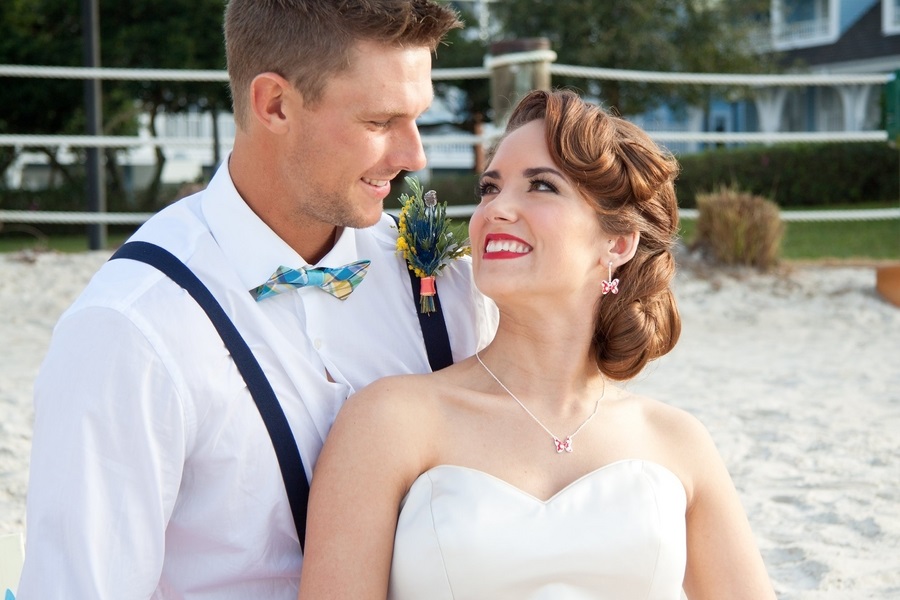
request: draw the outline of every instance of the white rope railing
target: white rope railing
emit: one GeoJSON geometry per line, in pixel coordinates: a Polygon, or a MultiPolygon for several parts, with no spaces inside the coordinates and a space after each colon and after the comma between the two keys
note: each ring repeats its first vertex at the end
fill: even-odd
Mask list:
{"type": "MultiPolygon", "coordinates": [[[[885,130],[870,131],[804,132],[696,132],[674,131],[646,131],[651,138],[658,142],[753,143],[762,144],[812,142],[867,142],[872,141],[885,142],[888,138],[885,130]]],[[[157,147],[207,147],[212,141],[204,138],[172,137],[52,135],[0,134],[0,146],[15,146],[24,148],[49,147],[68,147],[131,148],[146,146],[157,147]]],[[[425,147],[458,144],[472,145],[483,144],[488,145],[503,134],[499,133],[478,135],[470,134],[444,134],[422,135],[422,142],[425,147]]],[[[224,137],[219,140],[222,147],[230,147],[234,140],[230,137],[224,137]]]]}
{"type": "MultiPolygon", "coordinates": [[[[550,62],[550,75],[579,77],[595,79],[663,83],[765,87],[859,85],[876,85],[885,83],[893,78],[892,73],[860,74],[736,74],[680,73],[615,69],[558,64],[550,62]]],[[[148,81],[177,81],[228,82],[228,73],[223,70],[135,69],[101,67],[69,67],[26,65],[0,65],[0,76],[24,78],[81,79],[148,81]]],[[[555,53],[547,49],[486,58],[484,67],[434,69],[432,73],[432,80],[485,79],[490,77],[492,67],[528,63],[555,57],[555,53]]]]}
{"type": "MultiPolygon", "coordinates": [[[[205,138],[175,137],[123,136],[55,135],[0,134],[0,146],[37,147],[75,147],[128,148],[146,146],[208,147],[213,140],[205,138]]],[[[480,135],[468,134],[448,134],[422,135],[422,143],[426,146],[456,144],[474,145],[479,144],[488,144],[501,134],[497,133],[480,135]]],[[[224,136],[220,140],[220,146],[232,146],[234,137],[224,136]]]]}
{"type": "Polygon", "coordinates": [[[877,85],[885,83],[893,78],[893,74],[783,74],[777,75],[755,74],[726,74],[658,72],[601,68],[551,64],[550,69],[551,75],[567,76],[611,80],[662,83],[716,85],[763,87],[858,85],[877,85]]]}
{"type": "Polygon", "coordinates": [[[884,209],[859,209],[808,211],[781,211],[780,216],[782,220],[790,222],[858,221],[885,220],[900,219],[900,208],[886,208],[884,209]]]}
{"type": "MultiPolygon", "coordinates": [[[[154,213],[90,213],[59,211],[28,211],[0,210],[0,227],[4,223],[86,224],[95,223],[130,225],[139,225],[151,217],[154,213]]],[[[896,208],[831,210],[791,211],[780,211],[780,217],[784,222],[821,222],[891,220],[900,218],[900,207],[896,208]]],[[[453,218],[471,218],[477,205],[457,205],[447,207],[446,214],[453,218]]],[[[687,220],[696,220],[700,214],[697,209],[682,208],[678,210],[680,218],[687,220]]],[[[387,209],[388,213],[396,213],[397,209],[387,209]]]]}
{"type": "Polygon", "coordinates": [[[154,213],[117,213],[105,212],[101,213],[89,212],[49,211],[38,210],[32,211],[8,210],[0,210],[0,231],[3,223],[33,223],[56,224],[90,224],[95,223],[129,225],[140,225],[151,217],[154,213]]]}
{"type": "MultiPolygon", "coordinates": [[[[886,220],[900,219],[900,207],[896,208],[866,209],[816,210],[801,211],[797,210],[786,210],[779,213],[782,221],[789,222],[840,222],[886,220]]],[[[688,220],[696,220],[699,216],[698,209],[680,208],[679,213],[680,218],[688,220]]]]}
{"type": "Polygon", "coordinates": [[[188,81],[211,82],[227,82],[229,78],[225,70],[151,69],[95,67],[70,67],[19,65],[0,65],[0,76],[24,78],[81,79],[148,81],[188,81]]]}
{"type": "Polygon", "coordinates": [[[491,74],[489,69],[480,67],[473,67],[471,68],[450,68],[436,69],[432,71],[432,80],[448,80],[471,79],[489,79],[491,74]]]}
{"type": "MultiPolygon", "coordinates": [[[[0,65],[0,77],[70,79],[124,80],[135,81],[187,81],[210,82],[228,82],[228,75],[226,70],[150,69],[95,67],[72,67],[17,65],[0,65]]],[[[432,80],[485,79],[490,78],[490,70],[484,67],[435,69],[432,73],[432,80]]]]}
{"type": "Polygon", "coordinates": [[[145,146],[209,146],[210,140],[194,138],[142,137],[138,136],[117,136],[59,135],[1,134],[0,139],[0,145],[27,147],[68,147],[91,148],[127,148],[145,146]]]}
{"type": "Polygon", "coordinates": [[[887,141],[887,132],[883,130],[869,131],[804,132],[695,132],[673,131],[645,131],[655,141],[680,142],[694,142],[723,143],[738,142],[762,144],[808,142],[844,142],[887,141]]]}

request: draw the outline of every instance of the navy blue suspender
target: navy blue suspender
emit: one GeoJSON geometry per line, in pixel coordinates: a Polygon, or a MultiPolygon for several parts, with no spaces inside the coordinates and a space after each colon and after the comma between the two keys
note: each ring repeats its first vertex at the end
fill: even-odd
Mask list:
{"type": "Polygon", "coordinates": [[[271,386],[260,365],[247,344],[221,306],[209,290],[185,264],[165,249],[147,242],[129,242],[120,247],[110,259],[128,258],[146,263],[161,271],[186,290],[206,312],[227,347],[255,402],[273,443],[302,549],[305,543],[306,517],[309,488],[302,459],[286,417],[271,386]]]}
{"type": "MultiPolygon", "coordinates": [[[[309,488],[302,459],[286,417],[264,372],[244,339],[210,291],[186,265],[168,251],[152,243],[136,241],[123,244],[109,260],[125,258],[140,261],[155,267],[187,291],[204,310],[220,335],[247,385],[273,443],[302,551],[305,545],[306,519],[309,488]]],[[[437,370],[453,363],[448,336],[439,298],[435,296],[435,312],[425,316],[419,310],[419,282],[413,272],[409,271],[416,310],[425,341],[427,354],[432,370],[437,370]]]]}

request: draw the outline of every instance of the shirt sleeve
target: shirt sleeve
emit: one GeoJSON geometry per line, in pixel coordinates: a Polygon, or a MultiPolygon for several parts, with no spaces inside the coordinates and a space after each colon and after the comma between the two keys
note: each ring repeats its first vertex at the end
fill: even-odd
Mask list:
{"type": "Polygon", "coordinates": [[[173,509],[182,474],[187,445],[186,420],[178,388],[148,333],[122,314],[109,308],[88,307],[67,315],[58,324],[35,384],[35,416],[27,507],[26,557],[18,592],[19,600],[77,598],[120,600],[149,598],[157,587],[163,563],[166,525],[173,509]]]}

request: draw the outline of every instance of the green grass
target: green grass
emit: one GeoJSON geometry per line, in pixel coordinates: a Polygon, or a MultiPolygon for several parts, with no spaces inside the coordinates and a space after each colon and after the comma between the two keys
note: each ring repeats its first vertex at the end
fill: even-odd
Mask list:
{"type": "MultiPolygon", "coordinates": [[[[782,242],[781,255],[784,260],[900,260],[900,219],[887,219],[886,220],[856,221],[785,222],[785,234],[782,242]]],[[[681,219],[681,236],[689,245],[694,239],[695,220],[681,219]]],[[[821,209],[805,208],[803,210],[832,210],[868,208],[885,208],[884,204],[871,205],[837,206],[822,207],[821,209]]]]}
{"type": "MultiPolygon", "coordinates": [[[[50,250],[61,252],[83,252],[90,249],[87,235],[57,235],[45,237],[34,235],[24,235],[19,232],[0,232],[0,253],[14,252],[31,249],[50,250]]],[[[107,237],[107,249],[111,250],[119,246],[126,240],[130,233],[110,232],[107,237]]]]}
{"type": "Polygon", "coordinates": [[[811,259],[830,258],[853,259],[858,258],[881,259],[900,259],[900,220],[807,223],[803,222],[787,222],[782,254],[785,259],[811,259]]]}

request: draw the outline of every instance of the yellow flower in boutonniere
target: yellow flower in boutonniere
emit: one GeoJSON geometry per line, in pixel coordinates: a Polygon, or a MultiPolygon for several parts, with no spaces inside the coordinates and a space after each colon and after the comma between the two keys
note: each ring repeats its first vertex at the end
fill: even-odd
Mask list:
{"type": "Polygon", "coordinates": [[[405,180],[413,195],[404,194],[400,195],[401,208],[398,225],[399,233],[395,249],[405,258],[409,268],[420,278],[420,312],[430,313],[435,311],[434,296],[436,292],[435,278],[446,265],[461,256],[469,254],[470,248],[466,234],[465,223],[453,221],[446,216],[446,202],[438,204],[436,191],[431,190],[426,193],[417,178],[407,176],[405,180]]]}

